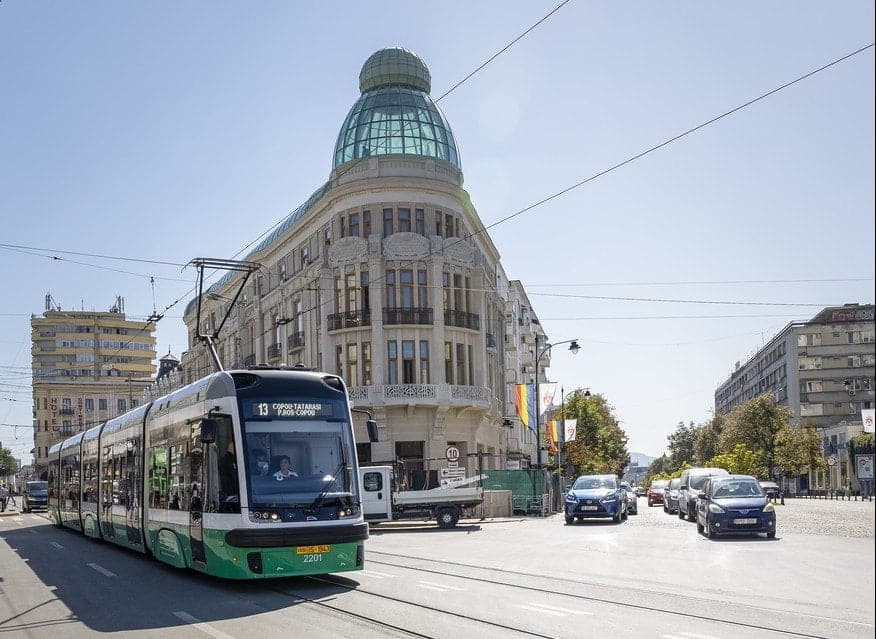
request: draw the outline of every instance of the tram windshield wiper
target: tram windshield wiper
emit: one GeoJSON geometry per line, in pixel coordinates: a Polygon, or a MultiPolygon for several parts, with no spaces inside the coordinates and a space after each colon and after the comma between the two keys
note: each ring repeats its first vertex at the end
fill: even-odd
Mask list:
{"type": "Polygon", "coordinates": [[[313,501],[308,508],[309,511],[313,511],[316,507],[322,503],[332,486],[336,484],[338,477],[338,473],[347,473],[347,464],[342,447],[341,450],[341,459],[338,466],[335,471],[326,482],[322,490],[313,501]]]}

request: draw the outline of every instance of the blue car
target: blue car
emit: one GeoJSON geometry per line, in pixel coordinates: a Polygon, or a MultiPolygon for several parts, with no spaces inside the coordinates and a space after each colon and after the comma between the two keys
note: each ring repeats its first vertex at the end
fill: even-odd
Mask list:
{"type": "Polygon", "coordinates": [[[628,510],[628,499],[627,492],[620,485],[616,475],[585,475],[577,478],[566,493],[564,501],[564,512],[566,524],[572,524],[576,520],[582,520],[590,518],[611,518],[617,523],[627,519],[628,510]]]}
{"type": "Polygon", "coordinates": [[[721,534],[740,533],[766,533],[767,538],[774,538],[776,534],[776,520],[775,509],[755,477],[745,475],[711,476],[703,483],[702,490],[697,496],[696,520],[698,532],[712,539],[721,534]]]}

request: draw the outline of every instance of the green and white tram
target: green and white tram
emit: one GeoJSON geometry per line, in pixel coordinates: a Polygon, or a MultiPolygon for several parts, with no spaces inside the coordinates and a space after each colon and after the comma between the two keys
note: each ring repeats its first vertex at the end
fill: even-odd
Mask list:
{"type": "MultiPolygon", "coordinates": [[[[216,373],[52,446],[49,464],[49,512],[53,523],[147,554],[176,567],[187,568],[230,579],[250,579],[328,573],[362,569],[368,528],[361,509],[361,492],[351,410],[344,382],[336,375],[299,370],[256,369],[216,373]]],[[[377,424],[368,419],[368,437],[376,442],[377,424]]]]}

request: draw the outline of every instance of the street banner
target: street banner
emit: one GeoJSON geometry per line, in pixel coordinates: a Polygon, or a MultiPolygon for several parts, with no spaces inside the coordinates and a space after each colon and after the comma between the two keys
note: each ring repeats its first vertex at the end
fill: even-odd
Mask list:
{"type": "Polygon", "coordinates": [[[515,403],[517,414],[524,426],[528,427],[532,431],[536,431],[535,406],[535,395],[534,384],[517,384],[515,391],[515,403]]]}
{"type": "Polygon", "coordinates": [[[871,453],[866,455],[856,455],[856,470],[858,479],[873,479],[873,456],[871,453]]]}
{"type": "Polygon", "coordinates": [[[544,415],[548,410],[556,407],[553,403],[558,384],[554,382],[552,383],[543,383],[539,384],[540,415],[544,415]]]}
{"type": "Polygon", "coordinates": [[[863,432],[867,432],[874,433],[874,422],[876,422],[876,409],[862,409],[861,411],[863,428],[863,432]]]}
{"type": "Polygon", "coordinates": [[[566,419],[564,423],[565,423],[564,434],[564,442],[574,441],[576,437],[576,431],[577,419],[566,419]]]}
{"type": "Polygon", "coordinates": [[[558,435],[557,420],[549,420],[547,428],[550,445],[549,449],[551,453],[556,453],[558,450],[558,435]]]}

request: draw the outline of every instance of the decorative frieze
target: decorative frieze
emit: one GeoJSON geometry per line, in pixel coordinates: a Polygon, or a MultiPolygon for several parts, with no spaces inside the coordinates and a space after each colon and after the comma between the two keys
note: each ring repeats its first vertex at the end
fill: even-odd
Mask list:
{"type": "Polygon", "coordinates": [[[429,253],[429,243],[428,239],[418,234],[409,232],[400,232],[389,236],[383,240],[383,251],[385,259],[423,259],[427,257],[429,253]]]}

